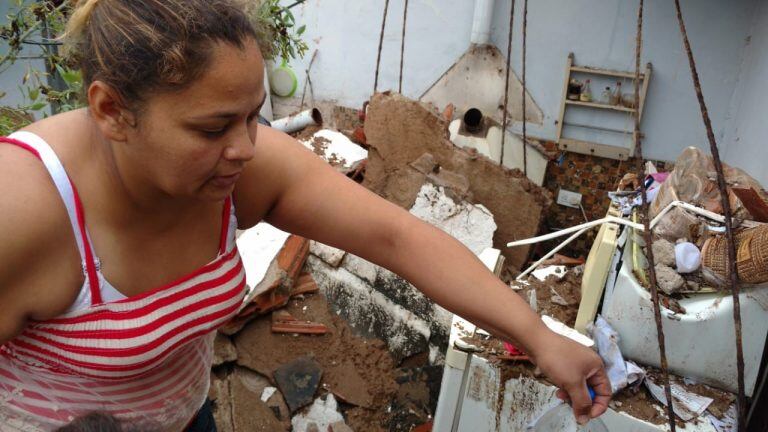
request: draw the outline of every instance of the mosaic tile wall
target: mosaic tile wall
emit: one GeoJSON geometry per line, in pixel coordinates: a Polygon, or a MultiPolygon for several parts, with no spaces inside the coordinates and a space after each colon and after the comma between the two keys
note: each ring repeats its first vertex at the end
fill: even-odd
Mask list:
{"type": "MultiPolygon", "coordinates": [[[[585,222],[585,215],[591,221],[605,216],[610,203],[607,193],[616,189],[621,178],[627,173],[636,172],[636,160],[621,161],[568,152],[560,154],[558,158],[550,162],[546,173],[544,187],[551,191],[555,199],[560,188],[582,194],[583,214],[581,209],[562,206],[554,202],[547,212],[545,218],[543,232],[549,232],[554,228],[566,228],[585,222]]],[[[597,231],[597,229],[589,231],[575,240],[560,252],[569,256],[586,258],[597,231]]],[[[670,171],[674,165],[670,162],[654,162],[659,172],[670,171]]],[[[559,240],[541,244],[540,249],[544,253],[559,245],[559,240]]]]}

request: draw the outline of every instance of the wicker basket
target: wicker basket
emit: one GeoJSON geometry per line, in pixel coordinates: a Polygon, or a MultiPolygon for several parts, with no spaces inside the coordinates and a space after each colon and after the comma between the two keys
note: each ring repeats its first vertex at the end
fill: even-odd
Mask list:
{"type": "MultiPolygon", "coordinates": [[[[735,237],[737,253],[736,261],[738,278],[742,282],[752,284],[768,282],[768,225],[761,226],[739,232],[735,237]]],[[[702,266],[724,279],[726,275],[728,263],[727,240],[726,236],[718,236],[707,240],[702,249],[702,266]]]]}

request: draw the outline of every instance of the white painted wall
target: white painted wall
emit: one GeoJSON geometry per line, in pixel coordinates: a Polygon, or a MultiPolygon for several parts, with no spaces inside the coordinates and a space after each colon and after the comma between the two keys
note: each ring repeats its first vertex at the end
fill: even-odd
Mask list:
{"type": "MultiPolygon", "coordinates": [[[[565,1],[561,0],[529,0],[528,27],[528,88],[546,116],[541,136],[553,137],[560,103],[566,57],[569,52],[575,53],[576,63],[611,69],[634,71],[635,58],[634,51],[638,2],[633,0],[604,1],[596,0],[565,1]]],[[[646,136],[643,155],[651,159],[674,160],[685,146],[706,146],[706,136],[695,95],[672,1],[664,0],[647,0],[645,4],[644,42],[642,64],[652,62],[653,69],[643,121],[641,127],[646,136]]],[[[716,135],[722,139],[731,98],[734,92],[756,2],[752,0],[681,0],[683,12],[716,135]]],[[[509,2],[500,0],[504,13],[497,13],[495,43],[506,46],[509,2]]],[[[516,19],[513,52],[513,69],[521,71],[521,21],[516,19]]],[[[581,110],[578,117],[565,119],[582,123],[598,122],[596,117],[605,118],[607,113],[581,110]]],[[[618,113],[616,124],[631,129],[631,118],[618,113]]],[[[522,1],[517,1],[516,17],[522,17],[522,1]]],[[[573,137],[575,132],[566,128],[566,133],[573,137]]],[[[593,93],[599,93],[600,89],[593,87],[593,93]]]]}
{"type": "MultiPolygon", "coordinates": [[[[577,63],[606,68],[634,70],[634,42],[637,0],[530,0],[529,4],[527,77],[529,91],[546,116],[542,127],[529,127],[530,134],[552,139],[555,134],[567,53],[574,52],[577,63]]],[[[292,63],[304,85],[303,72],[314,48],[320,50],[311,72],[316,98],[334,100],[343,105],[360,106],[372,93],[377,49],[384,1],[310,0],[294,9],[298,22],[307,24],[307,39],[311,47],[306,59],[292,63]]],[[[691,145],[706,146],[706,140],[672,3],[668,0],[647,0],[643,64],[650,61],[654,67],[642,129],[646,133],[645,156],[656,159],[674,160],[684,147],[691,145]]],[[[682,5],[716,135],[722,143],[732,109],[734,96],[747,49],[747,39],[754,26],[754,16],[759,0],[682,0],[682,5]]],[[[406,41],[403,93],[410,97],[419,97],[468,47],[474,2],[470,0],[410,0],[406,41]]],[[[379,89],[397,89],[400,54],[400,37],[404,0],[391,0],[384,41],[379,89]]],[[[506,53],[510,0],[496,0],[491,41],[506,53]]],[[[513,49],[513,70],[520,77],[522,1],[517,1],[513,49]]],[[[585,111],[573,120],[585,123],[603,113],[585,111]]],[[[621,115],[611,123],[631,128],[631,119],[621,115]]]]}
{"type": "Polygon", "coordinates": [[[750,40],[743,63],[741,78],[732,103],[733,115],[729,122],[725,137],[722,141],[722,157],[727,162],[743,168],[759,181],[764,187],[768,187],[768,170],[765,165],[768,160],[768,147],[765,142],[768,137],[768,122],[766,118],[768,111],[768,92],[765,87],[768,82],[768,3],[761,1],[755,13],[750,40]]]}
{"type": "MultiPolygon", "coordinates": [[[[291,63],[299,78],[299,98],[304,84],[304,71],[311,58],[314,49],[319,49],[311,73],[316,99],[334,100],[345,106],[358,107],[373,93],[378,44],[385,1],[317,0],[309,0],[293,9],[298,25],[307,24],[306,39],[310,47],[305,59],[291,63]]],[[[406,96],[417,98],[452,65],[469,46],[474,1],[466,0],[410,0],[408,11],[403,91],[406,96]]],[[[398,89],[401,38],[404,0],[390,0],[380,69],[379,90],[398,89]]],[[[292,0],[282,0],[283,5],[292,4],[292,0]]]]}

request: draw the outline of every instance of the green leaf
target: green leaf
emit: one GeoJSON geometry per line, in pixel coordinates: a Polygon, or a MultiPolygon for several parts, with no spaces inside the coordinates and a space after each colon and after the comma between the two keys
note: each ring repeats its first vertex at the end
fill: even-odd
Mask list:
{"type": "Polygon", "coordinates": [[[38,111],[46,107],[47,105],[47,103],[43,102],[38,102],[32,105],[31,105],[29,109],[33,111],[38,111]]]}
{"type": "Polygon", "coordinates": [[[30,88],[29,91],[29,97],[31,101],[36,101],[38,98],[40,94],[40,89],[38,88],[30,88]]]}
{"type": "Polygon", "coordinates": [[[298,28],[297,32],[296,32],[298,36],[302,35],[305,31],[306,29],[306,25],[302,25],[302,26],[298,28]]]}

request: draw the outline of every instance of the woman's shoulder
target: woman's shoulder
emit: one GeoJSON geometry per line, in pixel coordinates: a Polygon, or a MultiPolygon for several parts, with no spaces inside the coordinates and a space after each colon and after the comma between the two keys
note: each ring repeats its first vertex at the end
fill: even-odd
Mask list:
{"type": "MultiPolygon", "coordinates": [[[[41,159],[27,148],[8,143],[0,143],[0,196],[4,197],[0,201],[0,238],[16,240],[0,242],[0,255],[12,253],[14,244],[20,247],[32,247],[25,245],[45,244],[52,235],[58,237],[61,231],[67,232],[69,224],[66,208],[51,176],[41,159]]],[[[71,132],[74,113],[67,113],[34,123],[20,131],[30,132],[49,143],[57,155],[61,153],[71,132]],[[56,136],[55,128],[59,128],[61,132],[56,136]],[[64,127],[68,122],[71,127],[64,127]]],[[[19,141],[25,144],[25,137],[21,135],[19,141]]],[[[0,263],[4,262],[0,256],[0,263]]]]}

